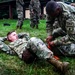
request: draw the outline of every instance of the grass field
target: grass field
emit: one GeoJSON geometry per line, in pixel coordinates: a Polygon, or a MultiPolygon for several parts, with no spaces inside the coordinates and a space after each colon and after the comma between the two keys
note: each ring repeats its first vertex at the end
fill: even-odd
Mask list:
{"type": "MultiPolygon", "coordinates": [[[[0,75],[61,75],[61,73],[56,70],[52,65],[43,60],[40,60],[36,62],[30,63],[32,64],[27,64],[22,61],[22,60],[17,57],[19,56],[12,56],[7,54],[0,51],[0,75]]],[[[35,29],[34,27],[34,29],[30,28],[29,24],[29,20],[24,20],[23,28],[21,30],[19,29],[16,30],[16,26],[16,24],[17,20],[11,20],[7,19],[9,20],[4,19],[2,20],[0,20],[0,35],[1,37],[6,36],[7,32],[14,30],[18,33],[23,32],[29,32],[31,37],[34,36],[38,37],[42,39],[44,42],[44,40],[46,37],[47,36],[46,31],[46,25],[45,20],[40,20],[39,29],[35,29]],[[4,23],[10,23],[10,26],[3,26],[4,23]]],[[[67,61],[71,63],[70,64],[71,70],[70,68],[71,72],[71,75],[75,75],[75,58],[73,57],[60,57],[61,59],[59,60],[63,61],[67,61]]]]}

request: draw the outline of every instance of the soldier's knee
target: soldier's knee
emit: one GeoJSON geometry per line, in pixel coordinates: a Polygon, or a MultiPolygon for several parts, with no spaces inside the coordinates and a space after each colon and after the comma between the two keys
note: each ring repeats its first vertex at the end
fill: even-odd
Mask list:
{"type": "Polygon", "coordinates": [[[33,37],[29,39],[31,40],[29,41],[34,42],[37,38],[36,37],[33,37]]]}

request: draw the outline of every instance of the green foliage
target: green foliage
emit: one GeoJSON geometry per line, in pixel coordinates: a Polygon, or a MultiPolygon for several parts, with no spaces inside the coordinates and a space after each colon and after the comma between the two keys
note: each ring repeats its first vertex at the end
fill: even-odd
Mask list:
{"type": "MultiPolygon", "coordinates": [[[[60,75],[62,74],[55,69],[57,68],[55,68],[50,64],[43,60],[41,60],[34,62],[30,64],[25,64],[22,60],[17,57],[19,56],[12,56],[4,53],[0,53],[0,75],[60,75]]],[[[11,20],[7,19],[9,20],[4,19],[2,20],[0,20],[0,36],[6,36],[7,32],[12,31],[12,30],[16,30],[17,34],[18,33],[21,32],[29,32],[31,37],[34,36],[41,38],[43,41],[45,39],[47,35],[46,32],[46,27],[45,20],[41,20],[39,25],[39,29],[35,29],[34,27],[34,29],[30,28],[29,21],[30,20],[25,20],[23,26],[22,30],[18,29],[17,30],[16,29],[16,26],[17,20],[11,20]],[[10,26],[3,26],[4,23],[10,23],[10,26]]],[[[71,72],[75,72],[74,69],[75,71],[75,59],[72,57],[61,57],[61,61],[69,61],[71,65],[70,64],[71,70],[71,72]]]]}

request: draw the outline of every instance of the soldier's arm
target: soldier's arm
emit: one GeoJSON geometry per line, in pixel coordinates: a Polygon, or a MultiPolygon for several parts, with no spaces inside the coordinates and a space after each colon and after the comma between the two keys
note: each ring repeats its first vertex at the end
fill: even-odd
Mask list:
{"type": "Polygon", "coordinates": [[[30,12],[33,12],[33,9],[31,5],[29,5],[29,8],[30,12]]]}
{"type": "Polygon", "coordinates": [[[51,40],[51,44],[53,44],[53,46],[57,46],[66,45],[72,43],[70,40],[68,35],[61,37],[56,39],[52,41],[51,40]]]}
{"type": "Polygon", "coordinates": [[[12,50],[8,45],[1,41],[0,42],[0,53],[2,51],[8,54],[15,55],[16,54],[15,51],[12,50]]]}
{"type": "Polygon", "coordinates": [[[7,40],[7,37],[0,37],[0,41],[4,42],[5,41],[7,40]]]}
{"type": "Polygon", "coordinates": [[[59,28],[54,29],[52,33],[52,34],[54,38],[66,36],[68,34],[63,30],[61,30],[63,29],[59,27],[59,28]]]}
{"type": "Polygon", "coordinates": [[[18,36],[20,38],[26,38],[26,40],[29,40],[30,38],[29,33],[21,32],[23,33],[19,33],[18,36]]]}

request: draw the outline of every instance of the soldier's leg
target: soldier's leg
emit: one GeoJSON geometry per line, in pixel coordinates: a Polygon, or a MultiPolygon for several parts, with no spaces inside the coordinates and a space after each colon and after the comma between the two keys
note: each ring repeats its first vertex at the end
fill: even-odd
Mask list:
{"type": "Polygon", "coordinates": [[[36,21],[36,29],[38,29],[39,22],[39,18],[37,18],[36,21]]]}
{"type": "Polygon", "coordinates": [[[32,13],[30,13],[30,26],[31,28],[33,23],[32,22],[32,13]]]}
{"type": "Polygon", "coordinates": [[[16,29],[20,28],[19,27],[19,20],[18,18],[17,23],[16,29]]]}
{"type": "Polygon", "coordinates": [[[36,29],[38,29],[39,22],[40,18],[39,19],[39,14],[36,14],[36,29]]]}
{"type": "Polygon", "coordinates": [[[34,19],[30,20],[30,27],[33,28],[35,27],[35,24],[33,20],[34,19]]]}
{"type": "Polygon", "coordinates": [[[37,17],[36,13],[34,13],[33,24],[34,22],[34,27],[38,28],[37,17]]]}
{"type": "Polygon", "coordinates": [[[30,13],[30,27],[34,28],[35,26],[35,22],[34,24],[35,20],[34,22],[35,18],[35,15],[32,13],[30,13]]]}
{"type": "Polygon", "coordinates": [[[22,0],[16,0],[16,8],[17,12],[18,20],[16,27],[18,28],[22,28],[24,17],[23,13],[23,9],[24,1],[22,0]],[[19,23],[19,21],[20,21],[20,22],[19,23]]]}
{"type": "Polygon", "coordinates": [[[32,20],[30,18],[30,27],[32,27],[32,20]]]}
{"type": "Polygon", "coordinates": [[[38,24],[36,24],[36,29],[38,29],[38,24]]]}
{"type": "Polygon", "coordinates": [[[20,29],[22,29],[23,23],[23,18],[19,21],[21,22],[20,25],[20,29]]]}
{"type": "Polygon", "coordinates": [[[36,25],[36,19],[34,17],[33,22],[33,29],[36,25]]]}
{"type": "Polygon", "coordinates": [[[74,43],[70,43],[70,44],[60,46],[59,48],[58,46],[59,51],[65,56],[75,56],[75,44],[74,43]]]}
{"type": "Polygon", "coordinates": [[[67,62],[62,62],[58,60],[56,60],[53,56],[53,52],[48,49],[42,40],[35,37],[34,37],[30,39],[28,43],[28,49],[30,46],[32,52],[33,51],[39,58],[44,59],[46,60],[58,69],[62,72],[65,73],[68,69],[68,67],[69,63],[67,62]]]}
{"type": "Polygon", "coordinates": [[[23,15],[23,11],[21,10],[17,10],[18,16],[17,27],[18,28],[20,28],[21,30],[23,23],[24,18],[23,15]]]}
{"type": "Polygon", "coordinates": [[[31,48],[31,49],[39,58],[46,59],[50,57],[53,57],[53,52],[49,50],[45,44],[41,39],[34,37],[32,37],[28,42],[27,48],[31,48]]]}
{"type": "Polygon", "coordinates": [[[17,29],[20,28],[21,30],[23,23],[23,19],[19,18],[18,18],[17,25],[17,29]]]}

